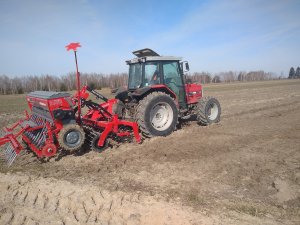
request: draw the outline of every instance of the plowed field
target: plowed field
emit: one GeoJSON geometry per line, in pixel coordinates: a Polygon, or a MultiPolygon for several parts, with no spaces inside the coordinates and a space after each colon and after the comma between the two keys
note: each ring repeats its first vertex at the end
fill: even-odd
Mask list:
{"type": "MultiPolygon", "coordinates": [[[[0,224],[21,224],[25,225],[42,224],[112,224],[147,224],[151,225],[180,224],[300,224],[300,80],[273,81],[209,85],[205,86],[204,94],[217,97],[221,103],[222,111],[221,122],[207,127],[198,126],[196,122],[189,122],[167,137],[158,137],[145,140],[141,145],[129,143],[98,153],[90,151],[77,155],[69,155],[42,163],[30,153],[25,153],[17,157],[12,166],[7,168],[5,164],[0,164],[0,224]]],[[[22,108],[26,105],[17,96],[0,96],[0,126],[15,120],[22,115],[19,108],[11,112],[13,102],[22,102],[22,108]]]]}

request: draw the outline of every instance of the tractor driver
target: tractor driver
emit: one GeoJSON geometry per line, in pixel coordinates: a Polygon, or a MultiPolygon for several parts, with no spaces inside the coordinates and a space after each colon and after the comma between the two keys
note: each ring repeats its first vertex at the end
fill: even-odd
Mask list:
{"type": "Polygon", "coordinates": [[[160,83],[160,79],[159,74],[157,70],[154,71],[156,72],[154,72],[152,77],[150,81],[151,86],[152,85],[159,84],[160,83]]]}

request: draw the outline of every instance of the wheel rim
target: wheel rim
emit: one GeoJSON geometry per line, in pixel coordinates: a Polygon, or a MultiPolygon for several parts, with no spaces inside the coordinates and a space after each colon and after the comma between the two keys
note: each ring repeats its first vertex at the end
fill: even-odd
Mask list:
{"type": "Polygon", "coordinates": [[[214,120],[218,117],[219,111],[218,105],[215,103],[211,103],[209,106],[208,112],[208,116],[209,120],[213,121],[214,120]]]}
{"type": "Polygon", "coordinates": [[[166,103],[162,102],[164,103],[159,103],[153,106],[150,113],[150,120],[153,127],[157,130],[162,131],[168,129],[172,123],[173,119],[173,111],[170,105],[166,103]]]}
{"type": "Polygon", "coordinates": [[[69,132],[68,132],[65,137],[65,142],[68,146],[72,147],[76,147],[81,141],[81,135],[79,131],[73,130],[69,132]]]}

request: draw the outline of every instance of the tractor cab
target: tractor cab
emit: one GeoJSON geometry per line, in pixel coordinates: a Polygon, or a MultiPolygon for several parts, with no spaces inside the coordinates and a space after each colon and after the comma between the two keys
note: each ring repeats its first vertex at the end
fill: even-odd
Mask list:
{"type": "Polygon", "coordinates": [[[161,56],[157,53],[150,49],[146,48],[141,50],[135,51],[132,53],[138,57],[131,60],[126,61],[129,66],[129,74],[128,87],[129,91],[134,91],[138,89],[146,90],[155,88],[166,87],[173,92],[174,97],[178,100],[179,107],[186,108],[187,103],[186,96],[185,86],[183,78],[183,63],[181,62],[182,58],[181,57],[165,56],[161,56]]]}

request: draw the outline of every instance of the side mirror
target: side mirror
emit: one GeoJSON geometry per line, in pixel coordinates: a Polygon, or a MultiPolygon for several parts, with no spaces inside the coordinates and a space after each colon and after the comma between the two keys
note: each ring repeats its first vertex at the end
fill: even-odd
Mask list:
{"type": "Polygon", "coordinates": [[[189,71],[189,65],[187,61],[184,61],[180,63],[183,74],[185,72],[187,72],[189,71]]]}
{"type": "Polygon", "coordinates": [[[188,62],[185,62],[185,70],[188,71],[189,71],[189,66],[188,62]]]}

